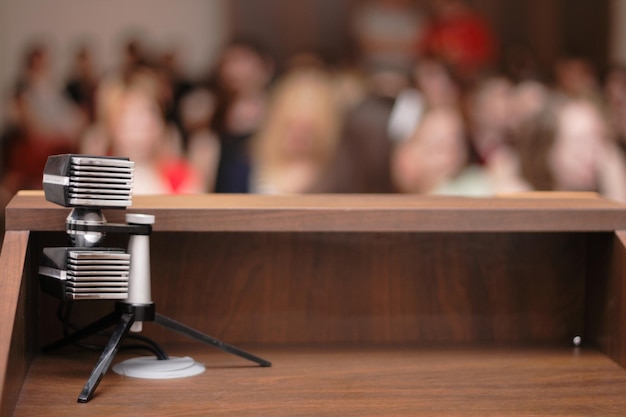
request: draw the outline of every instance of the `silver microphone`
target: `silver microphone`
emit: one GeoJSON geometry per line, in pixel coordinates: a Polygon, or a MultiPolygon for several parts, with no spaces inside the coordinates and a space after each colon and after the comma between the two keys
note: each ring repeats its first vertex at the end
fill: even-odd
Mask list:
{"type": "Polygon", "coordinates": [[[50,248],[44,248],[42,260],[39,268],[40,284],[44,291],[62,300],[83,300],[102,299],[123,300],[128,297],[130,266],[130,256],[123,249],[107,248],[97,248],[54,247],[50,248]]]}
{"type": "Polygon", "coordinates": [[[124,250],[98,247],[107,231],[127,233],[130,225],[109,225],[103,213],[103,209],[126,209],[132,202],[134,163],[126,158],[65,154],[49,156],[43,172],[43,186],[46,200],[62,206],[73,208],[66,219],[66,231],[73,247],[45,248],[39,270],[41,287],[46,292],[63,300],[107,299],[124,300],[128,298],[129,290],[131,255],[124,250]]]}
{"type": "Polygon", "coordinates": [[[134,163],[126,158],[89,156],[70,154],[56,155],[48,157],[43,176],[43,187],[46,199],[62,206],[68,207],[127,208],[132,204],[132,196],[134,163]]]}

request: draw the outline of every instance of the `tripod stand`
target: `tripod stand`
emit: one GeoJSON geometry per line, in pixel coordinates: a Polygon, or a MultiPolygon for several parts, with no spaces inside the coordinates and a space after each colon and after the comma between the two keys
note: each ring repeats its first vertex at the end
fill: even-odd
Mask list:
{"type": "Polygon", "coordinates": [[[127,300],[117,302],[114,311],[79,330],[45,347],[43,351],[51,351],[80,340],[115,325],[113,332],[90,376],[83,388],[78,398],[78,402],[85,403],[91,399],[102,378],[109,368],[124,339],[130,331],[141,331],[142,323],[152,321],[168,329],[256,363],[263,367],[271,366],[270,362],[221,341],[156,312],[155,304],[151,301],[149,258],[149,235],[151,231],[151,226],[154,222],[154,216],[137,214],[127,214],[126,218],[128,225],[76,224],[67,224],[72,231],[87,232],[122,231],[130,234],[129,249],[131,256],[131,264],[129,278],[129,291],[127,300]]]}

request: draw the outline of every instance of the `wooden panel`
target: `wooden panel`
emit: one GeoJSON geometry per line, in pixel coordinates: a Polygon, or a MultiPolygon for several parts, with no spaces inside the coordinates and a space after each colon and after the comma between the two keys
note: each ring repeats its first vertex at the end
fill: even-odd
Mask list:
{"type": "MultiPolygon", "coordinates": [[[[347,390],[329,389],[305,412],[323,414],[327,402],[340,401],[341,415],[362,414],[365,406],[379,410],[371,400],[341,401],[353,395],[352,386],[378,398],[400,395],[401,405],[386,411],[398,414],[420,407],[447,412],[442,402],[412,401],[424,389],[420,384],[407,387],[406,381],[422,382],[435,390],[429,395],[461,402],[480,397],[473,415],[504,415],[526,409],[527,414],[574,415],[597,409],[608,416],[626,395],[624,373],[613,373],[612,363],[593,355],[578,363],[579,349],[550,361],[546,350],[533,359],[520,345],[570,345],[572,336],[581,334],[625,366],[626,337],[622,325],[626,320],[623,287],[626,234],[613,232],[626,222],[623,206],[593,196],[576,194],[547,198],[533,196],[487,199],[429,198],[410,196],[194,196],[137,198],[131,211],[157,214],[158,222],[152,241],[153,298],[159,312],[221,339],[240,346],[352,346],[357,362],[341,357],[348,365],[342,372],[337,349],[318,356],[307,369],[320,369],[301,380],[318,382],[296,386],[280,400],[302,408],[302,396],[320,395],[318,384],[336,376],[347,390]],[[415,349],[397,356],[397,350],[386,350],[382,356],[364,354],[366,346],[398,346],[451,343],[465,350],[450,350],[437,360],[427,354],[421,363],[415,349]],[[473,354],[475,344],[516,346],[516,359],[491,362],[491,353],[473,354]],[[550,402],[503,402],[512,398],[532,397],[550,390],[550,402]],[[419,379],[426,363],[435,360],[428,380],[419,379]],[[583,391],[599,400],[591,406],[583,391]],[[494,386],[508,386],[500,397],[494,386]],[[465,379],[457,390],[451,382],[465,379]],[[397,370],[418,366],[406,374],[397,370]],[[361,381],[370,381],[371,387],[357,385],[361,381]],[[380,367],[365,368],[368,361],[380,367]]],[[[42,247],[65,245],[64,220],[69,210],[46,203],[40,193],[18,195],[6,210],[9,227],[0,263],[7,275],[0,283],[1,310],[0,340],[12,342],[0,346],[0,356],[18,359],[3,369],[3,415],[11,415],[30,361],[30,343],[48,342],[62,335],[55,314],[57,301],[31,291],[42,247]],[[40,308],[40,326],[28,322],[34,308],[40,308]]],[[[128,390],[134,381],[107,375],[94,401],[110,396],[116,409],[97,408],[107,415],[123,412],[155,414],[145,403],[167,397],[161,413],[180,412],[182,400],[198,415],[223,410],[228,415],[282,409],[291,416],[295,408],[256,399],[253,404],[231,397],[234,408],[216,408],[219,399],[206,396],[206,389],[224,390],[222,382],[196,390],[156,382],[128,390]],[[127,403],[126,395],[136,389],[150,393],[143,402],[127,403]]],[[[95,359],[67,348],[50,356],[36,358],[15,415],[70,415],[86,411],[73,403],[95,359]],[[62,392],[70,395],[70,402],[58,400],[62,392]]],[[[315,353],[282,355],[274,349],[268,357],[276,365],[269,370],[254,369],[222,353],[217,361],[198,349],[203,362],[212,364],[210,381],[215,384],[215,369],[239,372],[232,380],[234,388],[252,379],[283,393],[280,381],[293,381],[315,353]]],[[[111,303],[77,302],[75,320],[84,324],[110,311],[111,303]]],[[[144,333],[167,346],[184,339],[150,323],[144,333]]],[[[110,235],[106,246],[126,246],[126,237],[110,235]]],[[[125,211],[107,211],[109,221],[120,221],[125,211]]],[[[262,394],[255,385],[245,388],[262,394]]]]}
{"type": "Polygon", "coordinates": [[[613,235],[598,237],[592,248],[588,276],[586,332],[591,342],[597,345],[608,355],[621,365],[626,367],[626,332],[624,331],[626,323],[626,293],[624,292],[626,275],[626,232],[620,231],[613,235]]]}
{"type": "Polygon", "coordinates": [[[27,329],[25,313],[26,285],[22,285],[22,277],[25,264],[29,232],[7,232],[4,239],[2,253],[0,257],[0,269],[1,273],[0,286],[0,398],[1,407],[0,413],[3,417],[11,415],[18,398],[30,361],[29,355],[33,352],[27,343],[26,336],[31,330],[27,329]]]}
{"type": "MultiPolygon", "coordinates": [[[[250,366],[239,358],[196,345],[173,348],[170,353],[180,356],[190,355],[207,366],[206,372],[194,378],[160,381],[125,378],[110,372],[103,379],[92,401],[87,404],[76,404],[76,398],[96,358],[96,354],[55,355],[39,357],[35,360],[14,417],[83,416],[237,416],[341,416],[345,417],[380,416],[478,416],[482,417],[527,416],[623,416],[626,405],[626,373],[605,356],[588,349],[431,349],[394,348],[378,349],[262,349],[254,352],[273,360],[272,368],[250,366]]],[[[122,353],[117,359],[129,357],[122,353]]]]}
{"type": "MultiPolygon", "coordinates": [[[[583,234],[440,234],[240,233],[189,234],[160,232],[152,237],[153,298],[159,312],[231,343],[280,344],[322,344],[345,343],[386,344],[425,342],[501,342],[522,343],[537,342],[562,343],[581,333],[583,327],[586,240],[583,234]]],[[[148,333],[160,340],[171,340],[174,335],[149,325],[148,333]]],[[[89,312],[89,302],[77,303],[76,317],[95,319],[89,312]]]]}
{"type": "MultiPolygon", "coordinates": [[[[610,231],[626,228],[625,206],[602,199],[590,194],[535,194],[513,198],[457,198],[402,195],[313,195],[287,196],[237,195],[208,195],[138,196],[133,198],[133,207],[127,211],[153,214],[158,218],[154,231],[192,231],[205,232],[226,231],[259,232],[263,231],[294,232],[338,231],[345,232],[395,232],[418,231],[428,232],[537,231],[610,231]]],[[[6,208],[6,230],[63,231],[69,209],[46,202],[41,194],[17,195],[6,208]]],[[[125,210],[110,210],[105,212],[108,221],[123,222],[125,210]]]]}

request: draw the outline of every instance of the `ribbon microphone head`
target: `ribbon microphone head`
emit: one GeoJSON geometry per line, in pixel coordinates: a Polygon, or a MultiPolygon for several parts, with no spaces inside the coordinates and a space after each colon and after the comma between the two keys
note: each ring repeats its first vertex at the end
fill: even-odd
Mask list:
{"type": "Polygon", "coordinates": [[[44,170],[43,183],[45,198],[49,201],[67,207],[117,208],[124,209],[132,205],[132,197],[134,162],[126,158],[93,156],[66,154],[49,156],[44,170]]]}
{"type": "Polygon", "coordinates": [[[104,299],[125,300],[128,296],[130,265],[130,256],[123,249],[107,248],[95,248],[55,247],[53,248],[44,248],[42,261],[39,268],[39,276],[42,289],[49,294],[63,300],[83,300],[104,299]]]}

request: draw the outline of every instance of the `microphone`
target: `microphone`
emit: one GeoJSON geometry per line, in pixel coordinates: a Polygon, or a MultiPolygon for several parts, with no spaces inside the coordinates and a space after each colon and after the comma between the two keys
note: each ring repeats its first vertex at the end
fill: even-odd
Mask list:
{"type": "MultiPolygon", "coordinates": [[[[84,403],[90,401],[97,386],[109,367],[128,332],[142,332],[143,322],[154,322],[171,330],[264,366],[271,366],[269,362],[157,313],[155,305],[151,298],[150,243],[149,239],[155,219],[154,215],[126,213],[126,224],[108,224],[102,209],[127,209],[132,202],[134,163],[126,158],[106,157],[67,154],[49,156],[43,173],[43,186],[46,200],[72,209],[66,220],[66,232],[73,246],[44,248],[38,273],[42,290],[63,301],[103,299],[116,300],[115,311],[45,347],[47,352],[77,341],[112,326],[116,326],[88,380],[78,398],[78,402],[84,403]],[[128,249],[99,247],[105,233],[129,234],[128,249]]],[[[174,378],[197,375],[205,370],[205,366],[189,358],[171,358],[155,343],[147,339],[155,352],[156,358],[129,359],[115,366],[116,372],[141,378],[174,378]]]]}
{"type": "Polygon", "coordinates": [[[129,291],[131,256],[124,249],[98,247],[107,232],[116,232],[127,233],[138,228],[128,225],[107,224],[102,208],[124,209],[131,205],[133,184],[134,163],[126,158],[65,154],[49,156],[44,169],[43,178],[43,187],[46,200],[72,209],[66,220],[66,232],[73,247],[44,248],[39,270],[41,288],[46,292],[62,300],[108,299],[115,300],[124,300],[128,297],[129,291]]]}
{"type": "Polygon", "coordinates": [[[134,162],[126,158],[110,157],[98,157],[69,154],[55,155],[48,157],[43,176],[43,186],[46,199],[50,201],[65,207],[128,208],[132,203],[132,197],[134,162]]]}
{"type": "Polygon", "coordinates": [[[108,299],[125,300],[128,296],[130,265],[130,256],[123,249],[107,248],[97,248],[96,250],[87,248],[61,247],[43,248],[42,260],[39,270],[41,288],[47,293],[64,301],[69,300],[108,299]]]}

